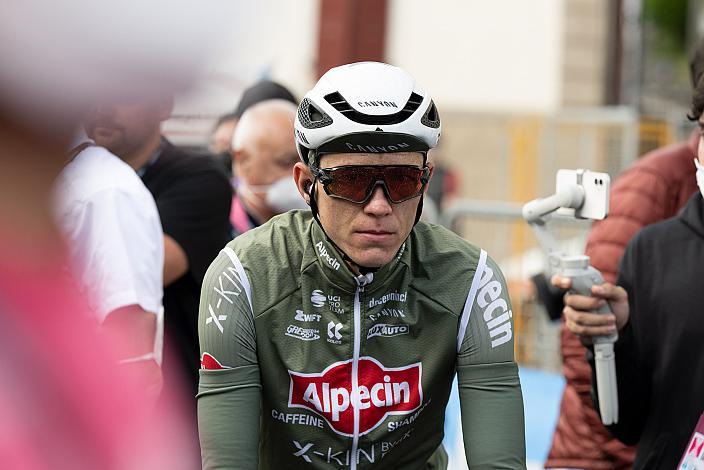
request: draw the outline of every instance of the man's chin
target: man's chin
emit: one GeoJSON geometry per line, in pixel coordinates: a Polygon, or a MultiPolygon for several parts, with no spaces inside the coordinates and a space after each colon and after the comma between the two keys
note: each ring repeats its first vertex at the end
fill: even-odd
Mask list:
{"type": "Polygon", "coordinates": [[[351,256],[351,258],[357,265],[369,268],[380,268],[392,261],[397,251],[390,252],[390,250],[372,249],[359,254],[356,256],[351,256]]]}

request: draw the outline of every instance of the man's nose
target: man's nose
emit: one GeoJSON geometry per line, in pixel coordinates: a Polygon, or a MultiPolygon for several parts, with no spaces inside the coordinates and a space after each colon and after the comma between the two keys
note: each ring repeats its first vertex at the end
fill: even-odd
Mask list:
{"type": "Polygon", "coordinates": [[[392,211],[391,203],[388,199],[381,184],[375,185],[375,187],[370,198],[364,206],[364,211],[372,215],[389,215],[392,211]]]}

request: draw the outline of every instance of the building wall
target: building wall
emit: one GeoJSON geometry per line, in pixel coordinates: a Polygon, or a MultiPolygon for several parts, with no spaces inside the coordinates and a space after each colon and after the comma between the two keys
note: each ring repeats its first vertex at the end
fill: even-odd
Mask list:
{"type": "Polygon", "coordinates": [[[564,107],[575,107],[602,106],[606,101],[607,53],[609,45],[608,22],[609,15],[608,4],[611,0],[564,0],[564,16],[565,26],[562,34],[561,41],[564,45],[562,59],[563,92],[560,103],[564,107]]]}
{"type": "Polygon", "coordinates": [[[442,109],[502,112],[551,112],[561,105],[561,69],[563,16],[564,0],[497,0],[490,2],[479,0],[453,0],[430,2],[419,0],[390,0],[386,52],[387,60],[408,69],[432,94],[442,109]]]}

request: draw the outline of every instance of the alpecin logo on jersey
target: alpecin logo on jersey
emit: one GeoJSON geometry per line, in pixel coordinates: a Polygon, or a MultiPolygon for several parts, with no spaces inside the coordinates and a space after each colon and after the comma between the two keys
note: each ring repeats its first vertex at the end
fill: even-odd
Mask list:
{"type": "Polygon", "coordinates": [[[489,332],[492,349],[507,343],[512,339],[512,312],[507,301],[507,294],[504,295],[501,282],[495,279],[493,271],[490,267],[486,266],[481,275],[477,297],[477,305],[483,310],[483,317],[489,332]]]}
{"type": "Polygon", "coordinates": [[[322,241],[318,241],[315,246],[317,249],[320,256],[328,266],[338,271],[341,265],[339,261],[333,256],[329,254],[327,250],[322,241]]]}
{"type": "Polygon", "coordinates": [[[388,415],[404,415],[412,413],[419,408],[422,402],[422,364],[418,362],[404,367],[388,368],[372,357],[360,357],[358,364],[358,384],[354,392],[352,385],[352,360],[335,362],[320,373],[301,373],[289,371],[290,385],[288,406],[294,408],[303,408],[311,410],[322,416],[336,433],[347,436],[352,436],[354,432],[354,409],[359,409],[359,434],[363,435],[373,430],[383,422],[388,415]]]}

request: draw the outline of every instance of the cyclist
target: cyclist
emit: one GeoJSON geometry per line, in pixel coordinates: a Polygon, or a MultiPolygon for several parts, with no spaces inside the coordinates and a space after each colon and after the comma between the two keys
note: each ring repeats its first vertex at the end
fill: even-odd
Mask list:
{"type": "Polygon", "coordinates": [[[233,240],[212,263],[204,282],[200,307],[201,374],[198,401],[199,423],[204,468],[446,468],[447,457],[442,448],[444,413],[455,372],[458,377],[466,458],[470,468],[525,469],[525,454],[522,394],[514,357],[512,315],[506,283],[497,264],[483,251],[441,227],[418,221],[431,171],[426,152],[437,144],[441,130],[438,112],[431,98],[401,69],[382,63],[365,62],[336,67],[326,73],[300,103],[295,124],[295,137],[301,161],[294,168],[295,183],[312,211],[290,211],[233,240]]]}

